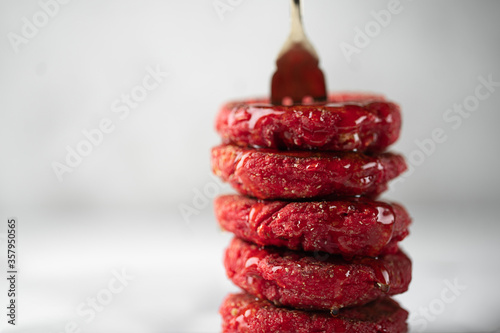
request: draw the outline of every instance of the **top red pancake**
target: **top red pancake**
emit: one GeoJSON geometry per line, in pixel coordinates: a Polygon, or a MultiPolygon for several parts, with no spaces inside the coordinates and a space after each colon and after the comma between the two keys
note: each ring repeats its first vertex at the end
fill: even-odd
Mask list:
{"type": "Polygon", "coordinates": [[[339,151],[364,151],[379,152],[384,150],[398,139],[401,126],[401,116],[399,106],[394,103],[385,100],[384,96],[369,94],[357,94],[344,93],[330,95],[327,103],[319,103],[304,105],[285,106],[281,105],[272,105],[265,99],[234,102],[224,105],[219,112],[216,119],[216,130],[221,136],[224,142],[246,147],[304,150],[339,151]]]}

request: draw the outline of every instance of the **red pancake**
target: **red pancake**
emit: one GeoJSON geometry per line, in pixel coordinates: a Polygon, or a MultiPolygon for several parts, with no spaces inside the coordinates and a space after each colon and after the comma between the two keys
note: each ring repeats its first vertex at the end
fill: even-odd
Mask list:
{"type": "Polygon", "coordinates": [[[368,333],[404,333],[408,330],[406,321],[409,313],[400,307],[398,303],[388,297],[382,298],[366,305],[341,310],[337,316],[332,316],[329,312],[319,311],[306,311],[276,307],[270,302],[258,299],[248,294],[232,294],[227,296],[220,308],[222,319],[223,333],[288,333],[333,332],[368,333]]]}
{"type": "Polygon", "coordinates": [[[221,145],[212,149],[211,163],[213,172],[232,185],[236,190],[242,194],[262,199],[292,199],[315,198],[329,196],[355,196],[360,195],[375,196],[387,189],[387,182],[396,177],[406,170],[406,163],[401,155],[390,153],[384,153],[372,155],[350,152],[334,152],[280,151],[268,149],[255,149],[243,148],[233,145],[221,145]]]}
{"type": "Polygon", "coordinates": [[[314,254],[279,248],[263,248],[235,237],[226,251],[224,263],[228,277],[238,286],[247,292],[257,297],[271,301],[277,305],[290,306],[296,308],[323,310],[340,309],[346,307],[365,304],[383,296],[399,294],[407,290],[411,279],[411,260],[402,252],[380,256],[376,259],[367,257],[358,257],[348,261],[339,256],[318,253],[314,254]]]}
{"type": "Polygon", "coordinates": [[[216,129],[225,143],[230,143],[242,146],[265,148],[300,150],[345,151],[353,150],[378,152],[384,150],[398,139],[401,126],[401,115],[399,107],[394,103],[387,101],[381,95],[365,94],[340,93],[330,95],[328,103],[289,106],[277,105],[271,105],[268,100],[263,99],[228,103],[221,108],[216,119],[216,129]]]}
{"type": "Polygon", "coordinates": [[[220,225],[224,229],[233,233],[237,236],[258,245],[286,247],[293,250],[320,251],[332,254],[341,254],[347,258],[354,256],[370,256],[375,257],[383,253],[398,253],[397,243],[408,235],[408,227],[411,220],[405,209],[399,205],[366,199],[348,199],[332,201],[298,202],[274,201],[265,201],[253,199],[239,195],[225,195],[218,197],[215,201],[215,212],[220,225]]]}

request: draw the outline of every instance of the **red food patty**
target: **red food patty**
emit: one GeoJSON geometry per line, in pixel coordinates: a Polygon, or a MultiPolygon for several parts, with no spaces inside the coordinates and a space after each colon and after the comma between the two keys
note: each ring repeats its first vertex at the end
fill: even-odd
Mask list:
{"type": "Polygon", "coordinates": [[[402,252],[384,255],[377,258],[359,257],[347,261],[340,256],[330,255],[323,253],[312,253],[293,251],[281,248],[263,248],[235,237],[226,251],[224,263],[228,277],[238,286],[249,293],[260,298],[269,300],[278,305],[289,306],[296,308],[326,310],[365,304],[382,296],[398,294],[406,291],[411,280],[411,260],[402,252]]]}
{"type": "Polygon", "coordinates": [[[266,201],[253,199],[239,195],[224,195],[215,199],[215,213],[221,227],[248,241],[260,245],[286,247],[294,250],[321,251],[333,254],[341,254],[347,258],[354,256],[370,256],[375,257],[383,253],[398,253],[397,243],[408,235],[408,227],[411,220],[405,209],[400,205],[365,199],[347,199],[334,201],[297,202],[275,201],[266,201]]]}
{"type": "Polygon", "coordinates": [[[382,151],[398,139],[401,126],[401,115],[399,106],[394,103],[386,101],[384,97],[377,95],[344,93],[331,95],[328,102],[319,104],[285,106],[279,105],[272,105],[266,99],[235,102],[228,103],[221,108],[216,119],[216,129],[225,143],[232,143],[240,146],[263,147],[278,149],[348,151],[356,150],[363,151],[382,151]]]}
{"type": "Polygon", "coordinates": [[[258,149],[244,148],[233,145],[222,145],[213,148],[211,160],[213,172],[232,185],[236,190],[242,194],[262,199],[295,199],[322,197],[331,195],[340,196],[354,196],[358,195],[375,196],[387,189],[387,182],[406,170],[406,164],[402,156],[394,153],[384,153],[372,155],[351,152],[282,151],[267,149],[258,149]]]}
{"type": "Polygon", "coordinates": [[[344,332],[357,333],[407,333],[407,322],[408,312],[402,308],[392,299],[385,297],[363,306],[341,310],[337,316],[332,316],[329,312],[321,311],[306,311],[276,307],[268,301],[258,299],[248,294],[229,294],[221,306],[219,311],[222,317],[222,323],[223,333],[303,333],[317,332],[338,333],[344,332]]]}

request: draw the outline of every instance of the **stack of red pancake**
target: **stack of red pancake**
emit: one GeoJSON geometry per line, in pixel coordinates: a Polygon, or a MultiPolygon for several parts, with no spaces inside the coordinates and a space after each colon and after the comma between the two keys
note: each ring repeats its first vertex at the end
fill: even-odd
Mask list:
{"type": "Polygon", "coordinates": [[[411,260],[398,248],[398,242],[407,237],[411,218],[401,205],[376,199],[387,187],[387,183],[406,170],[405,158],[385,150],[398,139],[401,126],[401,114],[398,106],[379,95],[355,94],[333,94],[327,102],[304,105],[271,105],[266,99],[230,103],[222,107],[216,119],[216,128],[224,143],[212,149],[212,168],[215,174],[231,184],[240,194],[219,196],[215,202],[215,211],[220,227],[236,235],[226,252],[224,263],[228,277],[245,293],[229,295],[221,306],[224,332],[406,332],[407,312],[388,296],[406,292],[411,279],[411,260]]]}

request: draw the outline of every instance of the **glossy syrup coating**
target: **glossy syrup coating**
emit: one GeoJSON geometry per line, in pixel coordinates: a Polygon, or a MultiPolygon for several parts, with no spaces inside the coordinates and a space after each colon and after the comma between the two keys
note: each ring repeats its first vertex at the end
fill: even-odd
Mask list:
{"type": "Polygon", "coordinates": [[[337,316],[332,316],[329,312],[319,311],[307,311],[278,307],[269,302],[245,293],[227,295],[219,310],[222,317],[222,322],[223,333],[309,333],[313,332],[338,333],[404,333],[408,330],[406,322],[409,313],[400,307],[398,303],[387,297],[382,298],[363,306],[341,310],[337,316]]]}
{"type": "Polygon", "coordinates": [[[230,143],[245,147],[300,150],[343,151],[362,151],[378,152],[384,150],[398,139],[401,127],[401,114],[399,106],[379,95],[369,94],[340,93],[330,95],[328,102],[286,106],[282,105],[272,105],[265,99],[226,103],[220,110],[217,116],[215,126],[224,143],[230,143]]]}
{"type": "Polygon", "coordinates": [[[278,305],[304,309],[327,310],[335,312],[339,309],[347,307],[365,304],[383,296],[399,294],[407,290],[411,279],[411,260],[401,251],[394,254],[383,255],[375,259],[367,257],[356,257],[348,261],[339,256],[304,252],[272,247],[261,247],[235,237],[226,251],[224,263],[228,277],[238,286],[250,294],[270,301],[278,305]]]}
{"type": "Polygon", "coordinates": [[[285,199],[298,200],[308,198],[315,198],[333,195],[338,196],[376,196],[387,189],[387,182],[396,177],[406,170],[406,164],[404,159],[401,155],[390,153],[385,153],[370,155],[351,152],[321,152],[299,151],[281,151],[269,149],[259,149],[243,148],[233,145],[221,145],[212,149],[211,163],[213,172],[224,180],[230,183],[239,193],[260,199],[285,199]]]}
{"type": "Polygon", "coordinates": [[[224,229],[233,233],[237,236],[258,245],[284,247],[295,250],[318,251],[334,254],[342,254],[346,259],[355,256],[368,256],[375,257],[381,254],[394,253],[398,252],[397,243],[408,235],[408,227],[411,221],[410,217],[404,208],[397,204],[358,198],[354,199],[328,200],[305,202],[272,201],[258,200],[239,195],[224,195],[217,198],[214,203],[216,216],[220,226],[224,229]]]}

